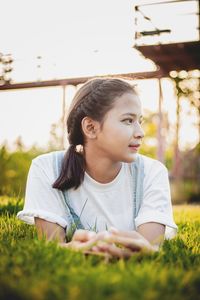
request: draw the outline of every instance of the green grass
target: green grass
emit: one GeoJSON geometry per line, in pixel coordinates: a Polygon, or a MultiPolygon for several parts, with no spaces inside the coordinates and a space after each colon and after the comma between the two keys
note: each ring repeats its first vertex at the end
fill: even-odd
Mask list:
{"type": "Polygon", "coordinates": [[[0,299],[35,299],[39,300],[76,299],[107,299],[111,300],[128,299],[147,300],[160,299],[164,300],[197,299],[200,293],[200,240],[199,236],[200,228],[200,206],[178,206],[174,207],[175,220],[179,228],[179,232],[176,238],[170,241],[165,241],[159,253],[149,254],[138,254],[126,261],[114,259],[108,262],[104,259],[96,256],[87,256],[60,247],[54,242],[38,241],[35,228],[16,219],[16,212],[22,208],[22,200],[10,199],[2,197],[0,201],[0,240],[1,244],[0,251],[0,299]]]}

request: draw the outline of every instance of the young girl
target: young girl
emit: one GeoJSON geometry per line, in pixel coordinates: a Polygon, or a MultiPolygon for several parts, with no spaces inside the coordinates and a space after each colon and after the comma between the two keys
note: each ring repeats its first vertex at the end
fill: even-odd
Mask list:
{"type": "Polygon", "coordinates": [[[114,78],[98,78],[86,82],[77,92],[71,104],[67,118],[67,127],[69,147],[66,151],[57,151],[42,155],[33,160],[29,173],[27,181],[24,209],[17,214],[18,218],[30,224],[35,224],[39,237],[45,235],[47,239],[58,239],[62,246],[80,250],[91,253],[104,252],[117,257],[130,256],[136,251],[144,250],[156,251],[165,237],[173,237],[177,229],[173,217],[167,168],[161,162],[138,153],[144,134],[141,126],[142,120],[142,110],[140,101],[134,87],[123,80],[114,78]],[[73,236],[71,241],[65,237],[71,234],[73,236]],[[167,229],[171,228],[171,233],[167,229]]]}

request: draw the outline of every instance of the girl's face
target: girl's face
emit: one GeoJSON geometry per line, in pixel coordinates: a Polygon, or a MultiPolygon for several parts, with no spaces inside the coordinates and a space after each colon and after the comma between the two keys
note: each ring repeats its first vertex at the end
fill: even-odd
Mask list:
{"type": "Polygon", "coordinates": [[[131,145],[141,145],[142,139],[144,137],[144,133],[141,126],[142,118],[142,110],[140,101],[137,95],[133,93],[126,93],[121,96],[116,98],[115,103],[113,108],[106,113],[102,129],[98,132],[96,142],[96,148],[99,154],[109,158],[114,162],[121,161],[129,163],[135,160],[136,154],[138,151],[139,147],[131,147],[131,145]]]}

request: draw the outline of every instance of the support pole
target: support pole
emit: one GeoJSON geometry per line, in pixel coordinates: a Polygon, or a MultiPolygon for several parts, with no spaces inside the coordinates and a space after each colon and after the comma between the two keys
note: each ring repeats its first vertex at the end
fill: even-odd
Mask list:
{"type": "Polygon", "coordinates": [[[66,85],[63,85],[62,87],[63,91],[62,104],[62,141],[63,149],[65,149],[65,116],[66,100],[66,85]]]}
{"type": "Polygon", "coordinates": [[[173,177],[177,180],[179,180],[180,174],[180,155],[179,144],[179,140],[180,122],[180,98],[177,94],[176,103],[176,134],[175,139],[174,152],[173,169],[173,177]]]}
{"type": "Polygon", "coordinates": [[[158,143],[157,152],[157,156],[158,160],[164,163],[164,147],[163,130],[163,117],[162,112],[163,100],[163,96],[161,82],[161,78],[158,79],[159,89],[159,97],[158,114],[158,122],[157,137],[158,143]]]}

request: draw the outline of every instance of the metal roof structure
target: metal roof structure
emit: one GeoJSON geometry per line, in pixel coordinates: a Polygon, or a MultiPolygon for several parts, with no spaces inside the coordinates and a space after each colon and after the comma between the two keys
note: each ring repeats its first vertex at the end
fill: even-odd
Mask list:
{"type": "Polygon", "coordinates": [[[168,76],[170,72],[174,70],[179,71],[184,70],[188,71],[196,69],[200,69],[200,42],[196,41],[197,42],[172,43],[174,44],[149,45],[143,46],[137,46],[137,49],[146,57],[152,60],[158,67],[158,69],[161,69],[163,76],[168,76]]]}
{"type": "Polygon", "coordinates": [[[139,51],[147,58],[151,59],[156,64],[158,69],[163,73],[163,76],[169,76],[169,72],[174,70],[178,71],[183,70],[190,71],[188,70],[200,69],[200,24],[199,1],[191,0],[186,1],[182,0],[163,1],[159,2],[154,0],[146,3],[139,2],[139,5],[135,5],[135,25],[136,29],[135,34],[135,42],[134,47],[139,51]]]}

